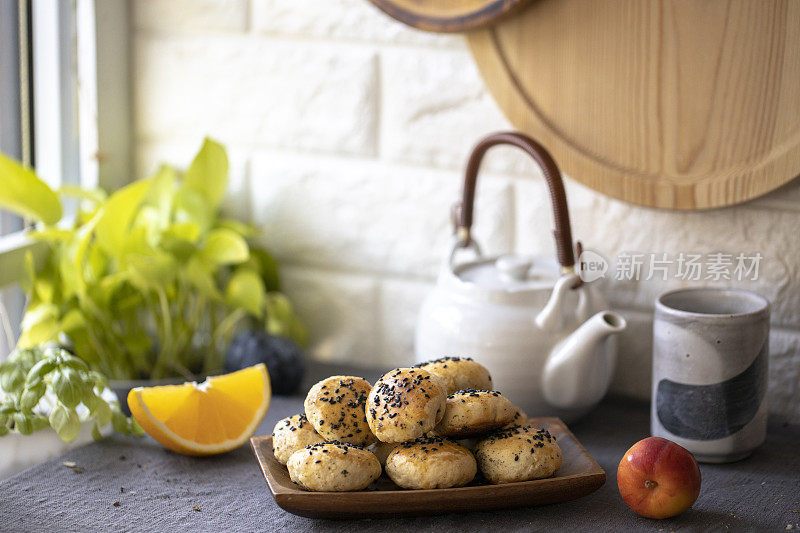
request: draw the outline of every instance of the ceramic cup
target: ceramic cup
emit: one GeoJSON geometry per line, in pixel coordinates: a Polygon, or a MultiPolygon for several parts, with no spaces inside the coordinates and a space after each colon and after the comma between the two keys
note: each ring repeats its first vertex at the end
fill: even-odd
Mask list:
{"type": "Polygon", "coordinates": [[[770,309],[769,302],[761,296],[746,291],[730,289],[695,288],[667,292],[657,299],[655,307],[653,353],[653,375],[651,423],[652,434],[671,440],[690,450],[700,462],[732,462],[746,457],[764,441],[766,433],[769,319],[770,309]]]}

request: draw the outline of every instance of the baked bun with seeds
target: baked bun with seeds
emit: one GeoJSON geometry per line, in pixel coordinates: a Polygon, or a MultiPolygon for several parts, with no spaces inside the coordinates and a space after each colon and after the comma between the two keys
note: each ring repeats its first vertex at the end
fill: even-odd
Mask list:
{"type": "Polygon", "coordinates": [[[364,378],[352,376],[332,376],[315,384],[309,391],[304,403],[305,413],[315,430],[326,440],[336,440],[358,445],[363,445],[374,442],[375,438],[370,431],[365,414],[365,405],[367,397],[372,387],[364,378]]]}
{"type": "Polygon", "coordinates": [[[387,373],[378,380],[367,397],[367,420],[372,433],[382,442],[399,443],[415,439],[431,430],[443,416],[446,398],[446,388],[441,379],[425,370],[416,368],[398,368],[387,373]]]}
{"type": "Polygon", "coordinates": [[[562,456],[560,448],[554,437],[548,431],[531,426],[516,426],[497,431],[488,435],[477,444],[475,454],[481,472],[491,483],[507,483],[546,478],[554,474],[562,464],[562,456]]]}
{"type": "Polygon", "coordinates": [[[388,457],[386,461],[386,472],[395,484],[405,489],[432,489],[458,487],[465,485],[473,479],[477,471],[476,459],[469,450],[451,441],[435,436],[423,436],[412,441],[403,443],[397,446],[388,457]]]}
{"type": "Polygon", "coordinates": [[[316,444],[326,440],[318,434],[309,422],[304,414],[298,414],[280,420],[275,426],[273,432],[273,450],[275,458],[282,464],[286,464],[290,456],[296,451],[303,448],[308,445],[316,444]]]}
{"type": "Polygon", "coordinates": [[[444,417],[436,426],[435,431],[440,435],[453,438],[464,438],[477,436],[501,428],[512,420],[514,416],[514,405],[498,391],[467,389],[455,392],[447,397],[444,417]]]}
{"type": "Polygon", "coordinates": [[[467,357],[444,357],[416,365],[416,367],[426,370],[442,378],[446,382],[447,393],[451,394],[459,390],[472,388],[483,390],[492,390],[492,380],[489,371],[482,365],[467,357]]]}
{"type": "Polygon", "coordinates": [[[381,466],[375,455],[358,446],[336,441],[310,445],[293,453],[287,462],[287,466],[291,480],[305,490],[314,491],[352,491],[363,490],[381,475],[381,466]]]}
{"type": "Polygon", "coordinates": [[[528,425],[529,417],[522,409],[515,405],[513,405],[515,412],[514,416],[510,422],[503,427],[508,428],[519,425],[528,425]]]}

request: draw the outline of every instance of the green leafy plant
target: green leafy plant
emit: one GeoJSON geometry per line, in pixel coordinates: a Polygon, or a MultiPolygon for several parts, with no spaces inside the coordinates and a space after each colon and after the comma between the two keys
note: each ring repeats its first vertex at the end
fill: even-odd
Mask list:
{"type": "Polygon", "coordinates": [[[227,188],[228,160],[224,147],[208,138],[185,172],[163,164],[153,176],[133,182],[109,195],[101,190],[91,191],[69,187],[54,192],[29,169],[0,154],[0,205],[39,222],[31,237],[47,242],[49,253],[45,261],[37,266],[29,254],[24,285],[29,300],[17,346],[21,351],[50,343],[68,347],[89,369],[112,379],[134,379],[211,374],[222,370],[226,346],[238,327],[262,327],[272,334],[290,337],[302,345],[306,335],[287,298],[279,292],[278,266],[270,254],[248,241],[255,236],[254,228],[239,221],[219,216],[219,205],[227,188]],[[61,222],[63,196],[78,197],[81,205],[75,221],[61,222]]]}
{"type": "Polygon", "coordinates": [[[25,435],[47,427],[52,427],[63,441],[69,442],[77,438],[83,421],[94,421],[92,434],[95,439],[101,439],[100,428],[110,423],[116,431],[126,434],[142,435],[143,431],[134,420],[123,416],[117,401],[107,399],[107,382],[104,376],[90,369],[84,361],[57,347],[48,347],[14,351],[0,366],[0,384],[4,393],[0,398],[0,437],[12,431],[25,435]]]}

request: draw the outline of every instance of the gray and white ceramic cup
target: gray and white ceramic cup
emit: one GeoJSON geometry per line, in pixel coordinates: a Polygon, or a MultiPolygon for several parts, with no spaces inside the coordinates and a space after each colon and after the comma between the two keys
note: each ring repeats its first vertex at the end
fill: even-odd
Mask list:
{"type": "Polygon", "coordinates": [[[653,382],[651,416],[652,435],[669,439],[690,450],[700,462],[732,462],[746,457],[764,441],[766,433],[769,323],[770,305],[765,298],[747,291],[731,289],[693,288],[668,292],[658,297],[655,306],[653,352],[653,382]]]}

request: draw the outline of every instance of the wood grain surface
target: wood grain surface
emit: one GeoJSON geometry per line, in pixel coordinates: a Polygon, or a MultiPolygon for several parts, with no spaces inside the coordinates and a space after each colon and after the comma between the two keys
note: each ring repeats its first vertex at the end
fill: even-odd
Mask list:
{"type": "Polygon", "coordinates": [[[283,509],[293,514],[315,518],[376,518],[439,514],[551,504],[579,498],[595,491],[605,483],[606,474],[559,418],[535,418],[528,420],[530,424],[548,429],[557,440],[562,451],[563,465],[551,478],[525,482],[491,485],[477,479],[466,487],[432,490],[404,490],[394,485],[385,474],[365,491],[351,492],[309,492],[300,489],[290,481],[287,469],[274,458],[271,436],[252,437],[251,445],[275,501],[283,509]]]}
{"type": "Polygon", "coordinates": [[[419,29],[436,32],[460,32],[477,29],[489,25],[529,0],[369,0],[375,5],[390,16],[406,24],[419,29]]]}
{"type": "Polygon", "coordinates": [[[489,89],[513,125],[546,145],[564,171],[571,177],[600,192],[640,205],[677,209],[703,209],[736,204],[769,192],[800,174],[800,2],[789,0],[762,1],[738,0],[535,0],[521,11],[495,25],[469,34],[470,47],[489,89]]]}

